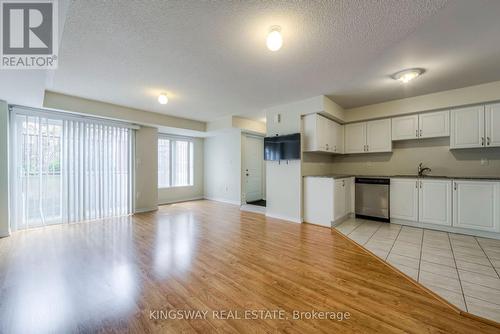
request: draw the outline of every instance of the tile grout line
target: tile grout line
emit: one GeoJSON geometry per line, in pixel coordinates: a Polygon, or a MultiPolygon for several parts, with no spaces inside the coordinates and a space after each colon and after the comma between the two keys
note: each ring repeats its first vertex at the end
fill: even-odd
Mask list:
{"type": "Polygon", "coordinates": [[[424,236],[425,230],[424,228],[421,228],[422,232],[422,236],[420,245],[421,249],[420,250],[419,263],[417,275],[417,282],[421,282],[419,281],[420,277],[420,271],[422,259],[423,245],[424,236]]]}
{"type": "Polygon", "coordinates": [[[478,238],[474,236],[474,238],[477,243],[485,255],[491,265],[491,266],[496,274],[497,274],[498,278],[500,278],[500,274],[499,273],[493,264],[493,263],[490,258],[477,239],[478,238]]]}
{"type": "Polygon", "coordinates": [[[345,235],[348,236],[351,234],[362,225],[366,223],[365,222],[361,222],[360,224],[355,227],[352,231],[345,235]]]}
{"type": "Polygon", "coordinates": [[[469,312],[468,309],[467,303],[463,289],[463,288],[460,275],[456,261],[456,259],[454,253],[453,247],[450,236],[450,233],[447,233],[449,244],[450,242],[451,251],[453,256],[453,260],[455,264],[455,268],[457,272],[458,279],[462,293],[463,299],[464,301],[465,311],[469,312]]]}
{"type": "Polygon", "coordinates": [[[372,238],[375,234],[381,227],[382,225],[380,224],[376,230],[374,232],[367,240],[363,245],[363,246],[367,244],[372,238]]]}
{"type": "Polygon", "coordinates": [[[394,240],[392,245],[387,255],[384,260],[385,261],[387,262],[388,256],[390,255],[399,236],[403,227],[404,226],[400,225],[399,224],[400,228],[396,237],[394,240]]]}

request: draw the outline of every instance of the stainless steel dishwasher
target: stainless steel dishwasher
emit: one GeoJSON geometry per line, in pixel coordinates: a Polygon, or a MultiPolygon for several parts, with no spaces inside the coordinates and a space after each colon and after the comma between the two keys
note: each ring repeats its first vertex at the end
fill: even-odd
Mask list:
{"type": "Polygon", "coordinates": [[[389,222],[390,206],[389,202],[390,182],[390,178],[382,178],[360,177],[355,179],[355,211],[356,217],[361,218],[389,222]]]}

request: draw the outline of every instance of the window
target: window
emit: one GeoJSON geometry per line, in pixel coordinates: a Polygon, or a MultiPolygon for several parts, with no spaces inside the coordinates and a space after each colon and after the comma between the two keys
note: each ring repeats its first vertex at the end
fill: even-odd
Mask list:
{"type": "Polygon", "coordinates": [[[164,136],[160,136],[158,140],[158,187],[163,188],[183,186],[193,186],[193,143],[191,140],[164,136]]]}
{"type": "Polygon", "coordinates": [[[106,123],[99,120],[65,115],[43,111],[27,110],[16,107],[12,109],[14,117],[12,137],[14,153],[13,166],[13,211],[15,219],[12,228],[16,230],[46,225],[87,220],[129,214],[133,209],[132,195],[133,173],[133,145],[134,131],[126,126],[113,123],[106,123]]]}

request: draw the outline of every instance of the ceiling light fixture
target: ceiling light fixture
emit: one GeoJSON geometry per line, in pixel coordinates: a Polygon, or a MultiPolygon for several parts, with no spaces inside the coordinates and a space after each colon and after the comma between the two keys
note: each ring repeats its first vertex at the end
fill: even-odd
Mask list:
{"type": "Polygon", "coordinates": [[[159,103],[164,105],[168,103],[168,98],[166,94],[163,93],[158,96],[158,101],[159,103]]]}
{"type": "Polygon", "coordinates": [[[404,83],[407,83],[416,78],[425,72],[425,70],[421,68],[410,68],[412,69],[407,69],[400,71],[396,73],[391,76],[394,80],[397,80],[404,83]]]}
{"type": "Polygon", "coordinates": [[[267,48],[271,51],[277,51],[282,47],[283,43],[283,41],[281,31],[281,27],[277,26],[271,26],[270,31],[267,36],[266,42],[267,48]]]}

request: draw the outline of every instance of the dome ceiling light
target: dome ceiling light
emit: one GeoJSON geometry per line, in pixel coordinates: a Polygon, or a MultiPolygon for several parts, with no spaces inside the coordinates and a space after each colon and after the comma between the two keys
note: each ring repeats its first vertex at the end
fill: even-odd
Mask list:
{"type": "Polygon", "coordinates": [[[410,68],[412,69],[407,69],[400,71],[396,73],[391,76],[394,80],[397,80],[403,83],[407,83],[421,75],[425,72],[425,70],[421,68],[410,68]]]}

